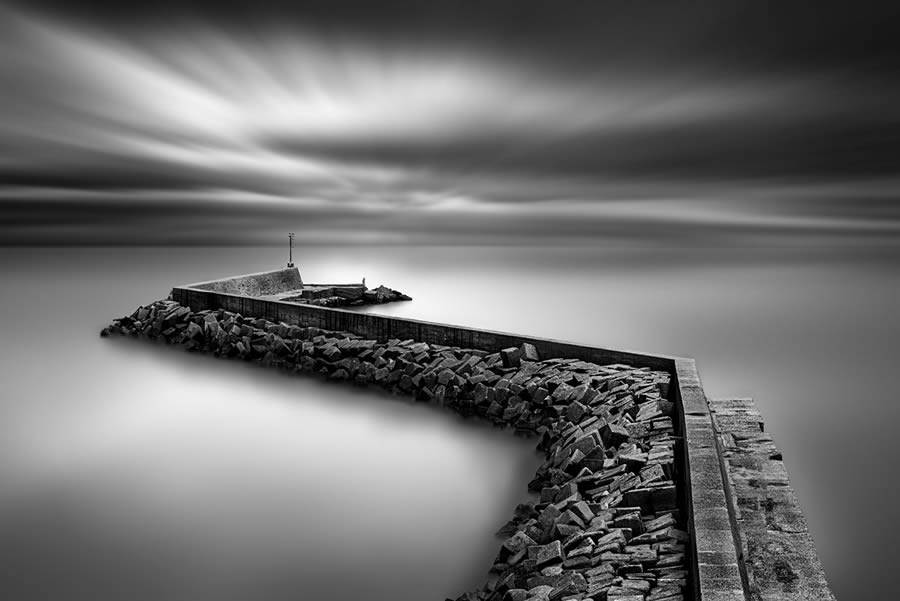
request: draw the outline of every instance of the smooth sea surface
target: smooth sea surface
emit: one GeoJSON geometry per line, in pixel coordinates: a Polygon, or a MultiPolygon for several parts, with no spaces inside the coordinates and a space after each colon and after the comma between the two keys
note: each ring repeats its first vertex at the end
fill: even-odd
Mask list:
{"type": "MultiPolygon", "coordinates": [[[[146,341],[99,338],[98,331],[112,319],[167,295],[172,285],[280,267],[284,248],[225,248],[0,249],[2,335],[0,413],[0,598],[13,600],[176,601],[389,599],[399,601],[441,600],[482,584],[500,541],[492,535],[527,496],[526,484],[540,463],[535,442],[398,397],[195,354],[146,341]]],[[[300,247],[293,257],[307,283],[359,281],[398,288],[415,300],[365,310],[622,349],[696,357],[707,395],[754,398],[783,455],[833,590],[839,599],[884,599],[892,591],[899,539],[896,464],[900,456],[898,378],[900,251],[879,249],[611,250],[578,248],[300,247]]]]}

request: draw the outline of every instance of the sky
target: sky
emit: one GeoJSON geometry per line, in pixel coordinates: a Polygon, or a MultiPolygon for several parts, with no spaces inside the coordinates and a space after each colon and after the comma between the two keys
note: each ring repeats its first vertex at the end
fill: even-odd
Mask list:
{"type": "Polygon", "coordinates": [[[296,232],[299,244],[560,244],[614,246],[898,245],[900,236],[900,37],[896,36],[897,4],[744,2],[440,2],[253,2],[13,2],[0,7],[0,245],[282,244],[286,231],[296,232]]]}

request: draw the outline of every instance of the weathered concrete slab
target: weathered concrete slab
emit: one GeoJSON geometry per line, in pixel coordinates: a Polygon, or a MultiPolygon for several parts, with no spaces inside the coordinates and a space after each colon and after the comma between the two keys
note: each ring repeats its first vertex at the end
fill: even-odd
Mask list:
{"type": "Polygon", "coordinates": [[[790,484],[780,453],[764,428],[762,417],[751,399],[709,400],[717,444],[725,473],[729,508],[737,534],[740,553],[740,566],[743,571],[748,597],[752,601],[834,600],[801,510],[790,484]]]}
{"type": "Polygon", "coordinates": [[[492,352],[526,343],[532,344],[541,357],[571,357],[602,364],[619,363],[672,371],[673,357],[607,349],[541,338],[527,337],[517,334],[484,330],[398,317],[359,312],[331,307],[323,307],[270,300],[235,292],[225,292],[204,288],[208,282],[173,287],[170,298],[195,311],[221,309],[294,325],[312,326],[331,331],[348,331],[383,342],[392,338],[404,340],[410,339],[432,344],[482,349],[492,352]]]}
{"type": "Polygon", "coordinates": [[[688,487],[685,493],[688,497],[686,505],[691,513],[690,519],[696,566],[695,597],[703,600],[742,601],[746,599],[743,580],[740,575],[739,560],[732,523],[728,515],[725,486],[708,405],[694,359],[678,358],[676,362],[676,378],[680,400],[679,407],[683,415],[688,487]]]}
{"type": "Polygon", "coordinates": [[[258,273],[241,275],[222,279],[192,284],[190,286],[197,289],[215,292],[256,297],[275,294],[303,288],[303,282],[298,269],[294,267],[258,273]]]}

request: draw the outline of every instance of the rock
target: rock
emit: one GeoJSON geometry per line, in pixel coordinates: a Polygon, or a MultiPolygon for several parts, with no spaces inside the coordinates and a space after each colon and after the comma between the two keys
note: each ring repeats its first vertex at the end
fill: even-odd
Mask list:
{"type": "Polygon", "coordinates": [[[615,586],[607,589],[607,601],[645,601],[645,596],[639,591],[615,586]]]}
{"type": "Polygon", "coordinates": [[[576,483],[570,481],[557,487],[554,487],[555,493],[553,500],[554,503],[560,503],[568,499],[576,499],[578,494],[578,487],[576,483]]]}
{"type": "Polygon", "coordinates": [[[501,601],[526,601],[529,597],[528,592],[524,589],[508,589],[501,599],[501,601]]]}
{"type": "Polygon", "coordinates": [[[649,521],[644,524],[644,528],[646,532],[650,533],[658,531],[675,525],[675,520],[671,514],[666,514],[658,518],[649,521]]]}
{"type": "Polygon", "coordinates": [[[634,511],[616,517],[613,521],[613,526],[618,529],[629,529],[633,535],[638,535],[643,533],[644,531],[643,523],[641,519],[640,511],[634,511]]]}
{"type": "Polygon", "coordinates": [[[527,591],[529,600],[534,599],[546,599],[554,587],[547,585],[539,585],[532,587],[527,591]]]}
{"type": "Polygon", "coordinates": [[[594,517],[594,514],[586,502],[582,501],[578,501],[570,505],[569,510],[573,512],[585,524],[589,524],[594,517]]]}
{"type": "Polygon", "coordinates": [[[322,356],[326,359],[333,362],[341,359],[342,355],[341,351],[338,347],[333,345],[329,345],[322,349],[322,356]]]}
{"type": "Polygon", "coordinates": [[[556,563],[562,563],[564,557],[560,541],[557,540],[545,545],[536,545],[528,548],[528,557],[535,560],[535,567],[539,568],[556,563]]]}
{"type": "Polygon", "coordinates": [[[576,401],[569,404],[567,411],[567,415],[569,420],[576,423],[580,421],[582,418],[588,411],[587,407],[576,401]]]}
{"type": "Polygon", "coordinates": [[[488,387],[483,384],[484,383],[479,382],[474,389],[473,399],[476,404],[481,404],[485,402],[487,398],[488,391],[488,387]]]}
{"type": "Polygon", "coordinates": [[[443,386],[447,386],[456,380],[456,376],[454,372],[449,369],[443,369],[438,376],[438,383],[443,386]]]}
{"type": "Polygon", "coordinates": [[[620,444],[629,440],[630,434],[627,429],[617,424],[605,422],[598,430],[601,435],[603,443],[607,447],[618,447],[620,444]]]}
{"type": "Polygon", "coordinates": [[[638,472],[643,468],[647,461],[647,454],[636,450],[631,450],[627,452],[619,454],[617,459],[619,463],[624,464],[629,471],[634,472],[638,472]]]}
{"type": "Polygon", "coordinates": [[[536,542],[524,532],[520,531],[514,534],[510,537],[501,545],[501,549],[497,559],[505,562],[511,557],[525,551],[530,547],[535,546],[536,542]]]}
{"type": "Polygon", "coordinates": [[[401,390],[405,392],[409,392],[413,390],[413,382],[411,377],[407,373],[403,373],[399,381],[398,385],[401,390]]]}
{"type": "Polygon", "coordinates": [[[622,529],[618,528],[614,528],[609,533],[598,538],[595,544],[595,553],[597,549],[613,548],[619,550],[626,544],[626,538],[622,529]]]}
{"type": "Polygon", "coordinates": [[[520,364],[521,354],[519,349],[515,347],[510,347],[500,351],[501,360],[504,367],[518,367],[520,364]]]}
{"type": "Polygon", "coordinates": [[[538,405],[542,405],[546,403],[549,393],[547,389],[543,387],[538,387],[535,391],[533,395],[533,402],[538,405]]]}
{"type": "Polygon", "coordinates": [[[651,492],[651,504],[655,512],[660,512],[675,509],[677,505],[677,494],[675,484],[653,488],[651,492]]]}
{"type": "Polygon", "coordinates": [[[203,329],[196,323],[192,321],[193,322],[188,323],[187,329],[185,330],[185,334],[188,338],[193,339],[198,339],[202,337],[203,333],[203,329]]]}
{"type": "Polygon", "coordinates": [[[643,468],[640,472],[640,477],[643,484],[664,480],[666,476],[662,467],[658,464],[651,464],[643,468]]]}
{"type": "Polygon", "coordinates": [[[548,596],[548,601],[559,601],[565,597],[577,594],[578,588],[576,584],[570,581],[560,585],[553,589],[551,591],[548,596]]]}
{"type": "Polygon", "coordinates": [[[562,513],[559,508],[554,505],[548,505],[540,514],[538,518],[538,523],[544,528],[550,528],[555,523],[562,513]]]}
{"type": "Polygon", "coordinates": [[[386,386],[392,386],[400,383],[399,382],[405,374],[402,370],[395,369],[390,372],[385,381],[386,386]]]}
{"type": "Polygon", "coordinates": [[[519,347],[520,359],[524,361],[535,362],[540,361],[539,355],[537,349],[533,344],[529,343],[524,343],[519,347]]]}
{"type": "Polygon", "coordinates": [[[546,566],[540,570],[540,573],[545,576],[557,576],[563,574],[563,567],[557,564],[557,565],[546,566]]]}
{"type": "Polygon", "coordinates": [[[549,592],[558,587],[571,582],[575,583],[579,590],[586,589],[587,583],[585,579],[580,573],[572,571],[563,571],[562,573],[550,576],[540,574],[529,577],[526,581],[526,584],[530,589],[539,586],[547,586],[551,589],[545,592],[549,595],[549,592]]]}
{"type": "Polygon", "coordinates": [[[638,507],[643,511],[648,511],[652,508],[651,495],[651,489],[645,488],[635,488],[624,493],[623,498],[623,502],[626,506],[633,507],[638,507]]]}
{"type": "Polygon", "coordinates": [[[176,323],[184,321],[189,317],[191,313],[190,309],[176,304],[173,308],[164,315],[162,320],[163,326],[171,326],[176,323]]]}
{"type": "Polygon", "coordinates": [[[652,590],[646,598],[646,601],[683,601],[681,587],[669,585],[665,586],[658,586],[652,590]]]}

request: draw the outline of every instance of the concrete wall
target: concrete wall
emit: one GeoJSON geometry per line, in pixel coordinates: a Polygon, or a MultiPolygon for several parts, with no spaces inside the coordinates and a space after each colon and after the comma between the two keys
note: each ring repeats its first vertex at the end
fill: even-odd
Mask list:
{"type": "Polygon", "coordinates": [[[190,288],[254,297],[269,295],[302,288],[303,284],[298,268],[294,267],[265,272],[235,276],[223,279],[191,284],[190,288]]]}
{"type": "Polygon", "coordinates": [[[512,346],[518,346],[524,342],[532,342],[543,357],[572,357],[601,364],[623,363],[635,366],[670,371],[674,370],[673,358],[604,349],[564,342],[403,318],[364,313],[341,309],[296,304],[249,297],[190,286],[178,286],[172,290],[173,299],[195,311],[221,308],[248,316],[255,316],[293,325],[307,325],[335,331],[347,331],[381,341],[395,338],[403,340],[412,339],[429,343],[497,351],[512,346]]]}
{"type": "Polygon", "coordinates": [[[737,535],[733,528],[722,470],[720,464],[710,412],[694,360],[679,357],[676,361],[676,408],[683,425],[686,452],[684,467],[686,471],[684,482],[689,483],[684,492],[693,544],[694,585],[695,599],[722,601],[744,601],[748,598],[741,575],[740,555],[736,545],[737,535]]]}
{"type": "Polygon", "coordinates": [[[788,601],[815,600],[834,601],[803,514],[790,483],[781,455],[771,438],[764,430],[762,418],[751,399],[709,400],[722,470],[725,476],[728,506],[736,536],[742,577],[750,599],[788,601]]]}

